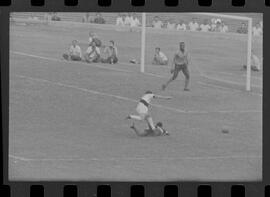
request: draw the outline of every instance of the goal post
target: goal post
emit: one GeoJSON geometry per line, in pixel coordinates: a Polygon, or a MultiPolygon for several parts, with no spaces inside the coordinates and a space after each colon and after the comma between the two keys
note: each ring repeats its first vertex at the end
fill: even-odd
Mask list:
{"type": "Polygon", "coordinates": [[[251,65],[252,47],[252,18],[243,16],[229,15],[225,14],[209,13],[191,13],[193,14],[197,14],[210,16],[226,18],[232,19],[239,20],[247,21],[248,22],[248,26],[247,43],[248,41],[247,48],[247,63],[246,80],[246,91],[250,91],[251,89],[251,65]]]}
{"type": "Polygon", "coordinates": [[[146,42],[145,44],[146,30],[146,13],[142,13],[142,24],[141,39],[141,59],[140,63],[141,62],[140,70],[143,74],[145,70],[145,46],[146,42]]]}
{"type": "MultiPolygon", "coordinates": [[[[205,16],[226,18],[229,19],[240,20],[248,22],[248,26],[247,41],[248,42],[247,47],[247,58],[246,63],[247,67],[246,74],[246,83],[245,85],[246,91],[250,91],[251,89],[251,66],[252,46],[252,18],[244,16],[240,16],[231,14],[223,14],[215,13],[197,12],[191,12],[187,14],[198,15],[205,15],[205,16]]],[[[146,13],[142,13],[141,38],[141,53],[140,70],[143,74],[145,71],[145,57],[146,31],[146,13]]]]}

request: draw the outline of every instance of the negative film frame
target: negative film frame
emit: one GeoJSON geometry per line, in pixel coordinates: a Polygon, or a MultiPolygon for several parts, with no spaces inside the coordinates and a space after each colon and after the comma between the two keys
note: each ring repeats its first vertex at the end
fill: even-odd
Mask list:
{"type": "Polygon", "coordinates": [[[2,0],[0,3],[0,22],[1,80],[2,137],[2,151],[3,173],[0,194],[2,196],[26,196],[67,196],[107,196],[117,196],[121,197],[132,196],[165,196],[184,196],[182,197],[191,196],[217,196],[221,197],[238,196],[245,196],[249,197],[258,196],[269,196],[270,172],[270,145],[269,120],[270,116],[269,103],[270,97],[268,89],[270,81],[268,77],[270,69],[266,66],[264,67],[263,88],[263,181],[259,182],[155,182],[151,183],[147,182],[48,182],[32,182],[14,181],[10,182],[8,179],[8,124],[9,82],[9,13],[13,11],[22,12],[39,11],[78,12],[151,12],[259,12],[263,13],[264,27],[264,38],[263,42],[264,66],[270,63],[269,53],[270,49],[270,41],[268,36],[270,32],[269,24],[270,20],[270,2],[263,0],[211,0],[207,1],[203,0],[180,0],[176,1],[166,0],[134,0],[130,1],[124,0],[113,0],[109,1],[103,0],[28,0],[2,0]]]}

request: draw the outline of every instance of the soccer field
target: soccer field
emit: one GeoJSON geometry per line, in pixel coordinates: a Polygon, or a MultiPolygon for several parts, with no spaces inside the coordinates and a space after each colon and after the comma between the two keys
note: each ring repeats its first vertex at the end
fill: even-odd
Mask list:
{"type": "MultiPolygon", "coordinates": [[[[261,180],[262,176],[262,72],[252,73],[252,92],[245,92],[245,71],[240,70],[246,59],[246,36],[233,34],[221,35],[214,33],[163,32],[162,34],[153,30],[148,30],[146,40],[146,73],[139,73],[139,65],[127,63],[132,58],[140,59],[140,32],[129,32],[95,26],[69,25],[60,22],[61,25],[10,25],[10,88],[9,153],[9,180],[94,180],[135,181],[200,180],[204,181],[235,180],[261,180]],[[154,101],[151,109],[154,121],[162,121],[165,127],[172,135],[164,137],[137,137],[129,127],[132,122],[124,119],[130,113],[134,113],[137,101],[146,90],[159,91],[161,86],[170,76],[168,67],[150,65],[154,47],[160,46],[170,59],[177,48],[177,42],[184,40],[192,56],[190,92],[183,92],[184,79],[182,75],[161,94],[173,96],[171,101],[154,101]],[[72,39],[78,39],[82,50],[86,50],[89,31],[96,32],[106,45],[110,39],[114,39],[118,47],[120,63],[115,65],[91,64],[80,62],[68,62],[61,59],[62,54],[66,51],[72,39]],[[221,132],[224,128],[230,130],[227,134],[221,132]]],[[[262,54],[262,42],[256,38],[253,43],[253,47],[257,54],[262,54]]],[[[136,123],[142,128],[146,127],[145,123],[136,123]]]]}

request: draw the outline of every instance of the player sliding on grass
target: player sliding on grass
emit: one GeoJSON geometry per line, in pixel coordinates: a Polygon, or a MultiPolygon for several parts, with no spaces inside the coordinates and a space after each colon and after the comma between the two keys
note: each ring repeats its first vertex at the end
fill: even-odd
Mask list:
{"type": "Polygon", "coordinates": [[[168,85],[174,80],[176,79],[180,71],[182,71],[185,76],[185,84],[184,91],[189,91],[188,87],[190,76],[189,72],[188,65],[190,61],[189,53],[186,51],[184,42],[180,42],[179,47],[179,49],[174,56],[173,63],[173,68],[171,69],[171,73],[173,73],[173,75],[166,83],[162,85],[162,90],[165,90],[168,85]]]}
{"type": "Polygon", "coordinates": [[[137,135],[142,137],[151,136],[165,136],[169,135],[169,132],[164,129],[162,123],[160,122],[159,121],[156,125],[154,130],[152,129],[151,128],[149,124],[148,126],[149,128],[144,130],[140,130],[136,128],[134,122],[133,124],[130,128],[134,130],[137,135]]]}
{"type": "Polygon", "coordinates": [[[156,128],[154,124],[153,120],[149,112],[149,107],[150,103],[153,98],[166,99],[171,99],[171,97],[169,97],[153,94],[153,92],[151,91],[146,91],[144,95],[141,98],[137,105],[136,110],[138,114],[139,115],[130,115],[126,118],[128,119],[141,120],[139,121],[146,120],[148,125],[151,130],[155,130],[156,128]]]}

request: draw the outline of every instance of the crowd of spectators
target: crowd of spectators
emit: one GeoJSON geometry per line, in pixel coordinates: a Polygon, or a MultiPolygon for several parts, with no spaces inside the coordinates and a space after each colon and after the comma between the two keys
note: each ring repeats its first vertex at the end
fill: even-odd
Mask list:
{"type": "Polygon", "coordinates": [[[124,26],[135,27],[139,27],[141,24],[138,18],[135,13],[131,14],[132,13],[124,14],[120,13],[116,19],[116,25],[119,26],[124,26]]]}

